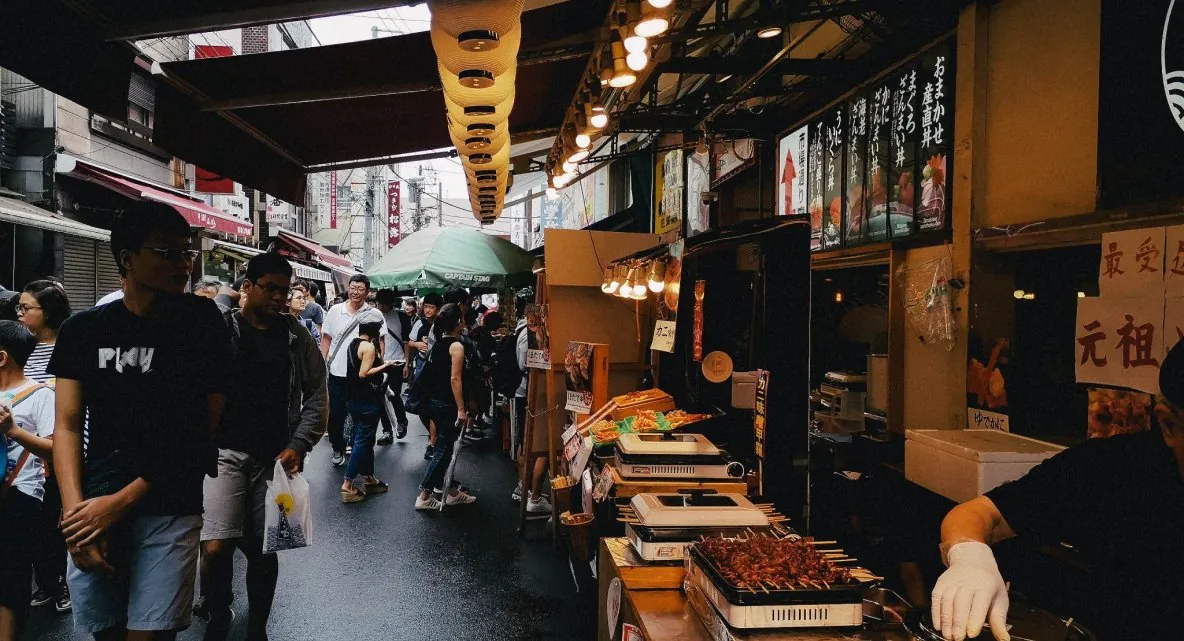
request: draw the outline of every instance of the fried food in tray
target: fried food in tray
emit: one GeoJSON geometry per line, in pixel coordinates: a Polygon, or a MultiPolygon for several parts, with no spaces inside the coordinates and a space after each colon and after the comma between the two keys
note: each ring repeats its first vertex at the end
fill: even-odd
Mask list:
{"type": "Polygon", "coordinates": [[[689,413],[683,410],[672,410],[664,414],[665,420],[674,428],[711,418],[712,414],[699,414],[689,413]]]}
{"type": "Polygon", "coordinates": [[[660,427],[659,422],[659,414],[651,410],[641,410],[635,416],[632,422],[632,428],[634,432],[644,433],[645,432],[654,432],[659,431],[660,427]]]}
{"type": "Polygon", "coordinates": [[[597,443],[604,444],[615,442],[620,438],[620,427],[616,422],[609,420],[600,420],[589,427],[589,432],[597,443]]]}

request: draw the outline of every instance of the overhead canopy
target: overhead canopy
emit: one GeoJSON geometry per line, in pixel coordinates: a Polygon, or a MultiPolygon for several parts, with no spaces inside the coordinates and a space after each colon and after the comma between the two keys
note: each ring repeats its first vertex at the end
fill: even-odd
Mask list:
{"type": "Polygon", "coordinates": [[[440,287],[451,285],[466,287],[484,287],[523,286],[535,281],[532,273],[533,259],[530,253],[506,240],[471,229],[440,227],[429,227],[406,237],[366,273],[375,287],[400,289],[440,287]]]}
{"type": "Polygon", "coordinates": [[[332,269],[340,269],[350,272],[354,272],[354,265],[349,259],[331,251],[312,240],[298,234],[285,230],[280,230],[277,239],[281,244],[286,244],[304,254],[311,260],[315,260],[332,269]]]}
{"type": "MultiPolygon", "coordinates": [[[[64,0],[13,0],[5,6],[12,19],[0,22],[0,64],[90,109],[122,121],[126,116],[129,81],[132,73],[156,76],[153,143],[184,160],[297,204],[305,203],[305,173],[329,169],[331,164],[393,162],[392,156],[451,146],[430,36],[422,33],[336,45],[249,55],[152,64],[127,43],[112,40],[229,27],[409,3],[366,0],[310,0],[294,3],[265,0],[160,3],[143,1],[97,0],[81,3],[64,0]]],[[[512,139],[516,142],[554,134],[582,77],[590,50],[588,32],[604,25],[610,0],[565,1],[522,14],[522,41],[516,91],[520,97],[509,120],[512,139]]]]}
{"type": "Polygon", "coordinates": [[[107,241],[110,237],[110,231],[94,227],[63,217],[22,201],[5,197],[0,197],[0,221],[29,226],[36,228],[94,240],[107,241]]]}

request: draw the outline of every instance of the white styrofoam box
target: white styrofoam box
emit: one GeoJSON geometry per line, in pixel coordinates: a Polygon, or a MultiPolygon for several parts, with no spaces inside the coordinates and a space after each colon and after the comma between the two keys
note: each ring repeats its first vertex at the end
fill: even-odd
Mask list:
{"type": "Polygon", "coordinates": [[[907,430],[905,446],[905,473],[906,479],[954,501],[963,502],[974,498],[1006,482],[1020,478],[1041,462],[1064,450],[1062,446],[995,430],[907,430]]]}

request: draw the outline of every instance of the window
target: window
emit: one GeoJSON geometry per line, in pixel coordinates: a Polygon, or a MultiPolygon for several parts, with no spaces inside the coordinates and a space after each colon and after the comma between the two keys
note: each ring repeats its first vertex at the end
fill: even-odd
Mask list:
{"type": "Polygon", "coordinates": [[[153,112],[144,107],[129,102],[128,109],[128,122],[132,124],[137,124],[149,129],[153,129],[153,112]]]}

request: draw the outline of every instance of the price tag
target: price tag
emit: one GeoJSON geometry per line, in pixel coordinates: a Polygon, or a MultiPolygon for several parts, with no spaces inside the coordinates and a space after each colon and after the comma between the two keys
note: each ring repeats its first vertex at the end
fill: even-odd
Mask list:
{"type": "Polygon", "coordinates": [[[662,351],[672,353],[674,349],[676,322],[668,320],[658,320],[655,326],[653,341],[651,345],[652,350],[662,351]]]}
{"type": "Polygon", "coordinates": [[[603,466],[599,475],[593,491],[593,500],[600,503],[608,497],[614,484],[611,465],[603,466]]]}
{"type": "Polygon", "coordinates": [[[581,445],[581,439],[574,433],[571,438],[569,438],[565,441],[563,453],[565,460],[571,463],[575,458],[579,452],[581,445]]]}

